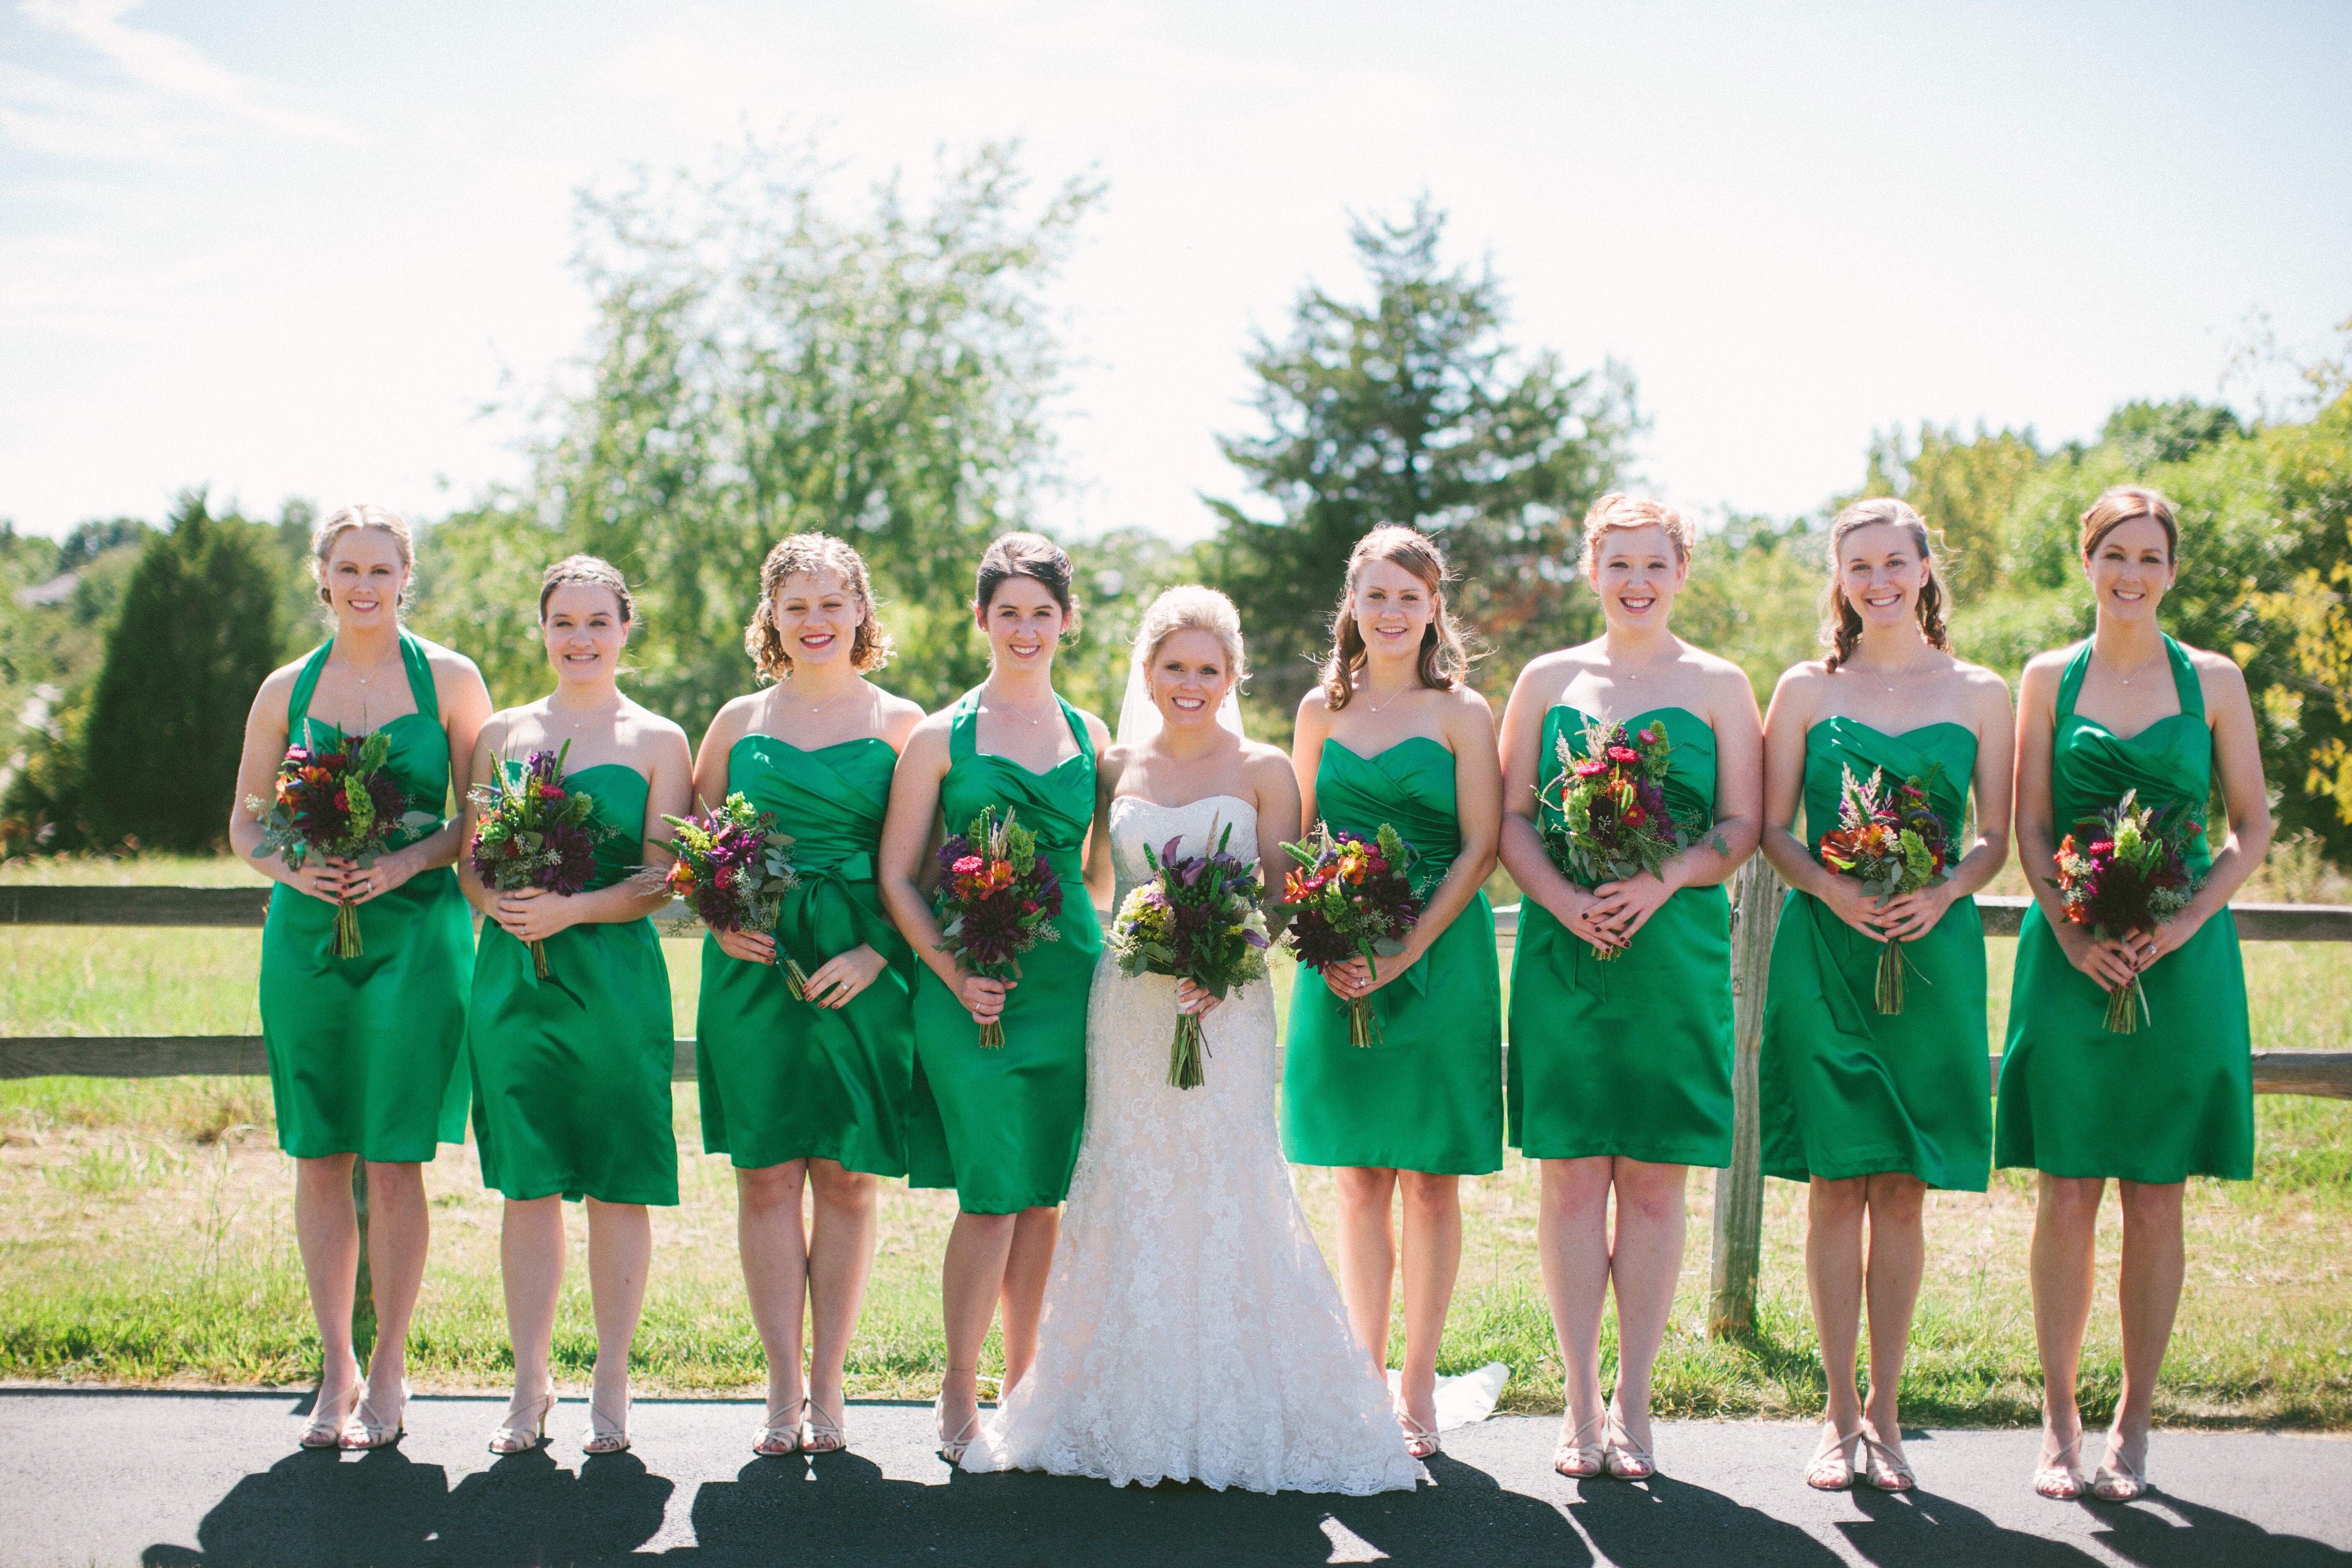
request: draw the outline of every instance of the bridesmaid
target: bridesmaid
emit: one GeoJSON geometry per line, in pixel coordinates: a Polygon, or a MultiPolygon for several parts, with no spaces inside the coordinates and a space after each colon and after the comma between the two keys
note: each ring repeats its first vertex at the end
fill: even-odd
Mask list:
{"type": "Polygon", "coordinates": [[[2227,902],[2266,855],[2272,830],[2254,720],[2242,671],[2226,656],[2184,647],[2161,632],[2157,612],[2179,569],[2175,508],[2155,490],[2122,486],[2105,492],[2082,519],[2081,560],[2094,595],[2096,627],[2088,641],[2033,658],[2023,674],[2017,726],[2017,844],[2036,899],[2021,926],[1999,1102],[1997,1163],[2040,1172],[2032,1266],[2036,1331],[2045,1385],[2042,1445],[2032,1484],[2042,1496],[2070,1500],[2083,1494],[2076,1377],[2094,1286],[2096,1220],[2107,1178],[2116,1178],[2123,1217],[2119,1299],[2124,1370],[2120,1398],[2092,1491],[2122,1501],[2143,1494],[2153,1395],[2183,1284],[2182,1193],[2191,1173],[2244,1181],[2252,1173],[2253,1136],[2249,1026],[2241,952],[2227,902]],[[2056,839],[2135,788],[2140,803],[2201,820],[2218,781],[2230,826],[2218,855],[2201,833],[2191,838],[2191,866],[2204,879],[2187,909],[2155,930],[2102,941],[2064,919],[2053,877],[2056,839]],[[2148,1020],[2129,1037],[2104,1030],[2107,990],[2137,975],[2146,991],[2148,1020]]]}
{"type": "Polygon", "coordinates": [[[941,1456],[957,1462],[977,1429],[979,1356],[1001,1298],[1003,1306],[1004,1392],[1030,1367],[1064,1199],[1078,1152],[1085,1102],[1085,1018],[1114,874],[1106,827],[1095,818],[1097,758],[1110,738],[1104,721],[1063,701],[1052,686],[1054,653],[1078,623],[1068,555],[1042,536],[1016,531],[993,541],[980,562],[972,610],[992,650],[990,676],[954,705],[913,727],[896,768],[882,846],[881,890],[894,920],[925,966],[913,996],[916,1067],[908,1130],[911,1185],[956,1189],[959,1210],[941,1269],[949,1365],[936,1411],[941,1456]],[[1060,878],[1065,896],[1058,939],[1024,955],[1019,979],[1001,982],[962,970],[944,951],[925,889],[936,872],[928,852],[940,829],[959,834],[985,805],[1017,816],[1060,878]],[[978,1026],[1001,1020],[1005,1043],[993,1050],[978,1046],[978,1026]]]}
{"type": "Polygon", "coordinates": [[[1829,1393],[1824,1433],[1805,1475],[1810,1486],[1836,1490],[1859,1479],[1885,1491],[1916,1484],[1900,1443],[1898,1393],[1907,1333],[1924,1268],[1923,1204],[1927,1188],[1983,1192],[1989,1181],[1990,1111],[1984,941],[1972,897],[2004,862],[2011,806],[2012,728],[2007,688],[1999,676],[1952,656],[1927,527],[1916,510],[1895,499],[1872,499],[1844,509],[1830,530],[1829,656],[1783,674],[1766,718],[1763,853],[1790,888],[1773,945],[1759,1064],[1764,1173],[1809,1184],[1806,1271],[1829,1393]],[[1930,800],[1961,854],[1948,880],[1906,896],[1875,900],[1814,858],[1821,836],[1836,826],[1843,773],[1864,781],[1883,768],[1889,788],[1909,775],[1928,776],[1930,800]],[[1885,940],[1901,940],[1911,975],[1907,1010],[1889,1016],[1874,1012],[1875,968],[1885,940]],[[1853,1373],[1864,1303],[1870,1312],[1869,1402],[1860,1401],[1853,1373]],[[1801,804],[1806,838],[1790,828],[1801,804]],[[1973,784],[1974,827],[1965,826],[1973,784]]]}
{"type": "Polygon", "coordinates": [[[1657,501],[1612,493],[1594,504],[1585,522],[1583,568],[1601,604],[1607,629],[1600,640],[1538,658],[1522,671],[1504,717],[1502,860],[1525,894],[1514,959],[1507,1089],[1510,1143],[1542,1164],[1539,1256],[1567,1374],[1566,1417],[1553,1468],[1566,1477],[1652,1475],[1648,1407],[1651,1369],[1667,1327],[1683,1255],[1687,1169],[1730,1163],[1733,1117],[1729,906],[1721,883],[1756,849],[1761,814],[1761,729],[1752,689],[1740,668],[1681,642],[1668,630],[1673,601],[1689,574],[1693,531],[1678,514],[1657,501]],[[1656,874],[1583,889],[1555,868],[1538,825],[1558,825],[1562,742],[1580,758],[1587,722],[1663,725],[1672,749],[1665,789],[1670,812],[1695,839],[1656,874]],[[1604,1412],[1599,1380],[1601,1317],[1614,1283],[1620,1345],[1615,1392],[1604,1412]],[[1618,1203],[1613,1241],[1607,1222],[1612,1188],[1618,1203]]]}
{"type": "Polygon", "coordinates": [[[1382,526],[1363,536],[1352,552],[1320,685],[1299,704],[1293,752],[1306,820],[1369,835],[1385,821],[1420,853],[1412,877],[1426,905],[1401,954],[1372,968],[1359,958],[1300,979],[1292,994],[1282,1100],[1285,1150],[1295,1163],[1339,1167],[1339,1274],[1352,1328],[1384,1377],[1397,1253],[1391,1220],[1392,1196],[1402,1187],[1402,1267],[1406,1342],[1397,1417],[1416,1459],[1438,1450],[1434,1367],[1462,1248],[1458,1176],[1493,1173],[1502,1166],[1500,992],[1493,913],[1481,887],[1495,865],[1502,810],[1494,719],[1486,700],[1464,682],[1468,659],[1443,595],[1447,568],[1436,542],[1409,527],[1382,526]],[[1374,995],[1381,1038],[1368,1048],[1349,1044],[1349,1002],[1374,995]]]}
{"type": "MultiPolygon", "coordinates": [[[[459,1068],[471,930],[454,873],[461,833],[451,820],[420,831],[394,830],[391,851],[364,870],[350,860],[307,858],[299,872],[275,855],[254,864],[282,886],[273,889],[261,945],[259,1003],[281,1147],[296,1160],[296,1229],[325,1361],[304,1447],[377,1447],[395,1441],[404,1428],[405,1337],[421,1284],[430,1231],[420,1163],[435,1157],[437,1142],[463,1143],[467,1080],[459,1068]],[[364,1159],[371,1212],[370,1264],[378,1331],[363,1396],[351,1337],[359,1239],[350,1176],[353,1159],[364,1159]],[[338,960],[330,950],[337,905],[358,905],[363,955],[338,960]]],[[[268,799],[289,743],[382,731],[391,746],[387,764],[409,807],[441,816],[456,757],[469,754],[491,704],[473,661],[413,636],[398,624],[414,567],[410,530],[397,512],[367,503],[338,509],[320,522],[312,537],[312,574],[335,622],[331,640],[264,680],[247,719],[229,832],[235,849],[249,858],[260,841],[259,821],[240,805],[249,796],[268,799]]]]}
{"type": "MultiPolygon", "coordinates": [[[[475,785],[520,773],[529,753],[569,746],[565,787],[591,795],[599,837],[591,883],[579,894],[488,890],[463,862],[465,892],[484,917],[468,1017],[476,1131],[485,1184],[506,1195],[500,1257],[516,1377],[513,1402],[488,1446],[502,1455],[536,1447],[557,1399],[549,1358],[566,1251],[562,1199],[587,1200],[588,1262],[598,1344],[583,1449],[593,1455],[628,1447],[627,1357],[643,1303],[652,1243],[647,1205],[678,1202],[670,1090],[674,1045],[667,970],[647,914],[667,903],[667,889],[633,873],[642,862],[667,865],[666,815],[684,815],[691,795],[691,767],[682,730],[621,696],[618,664],[634,621],[633,599],[619,572],[597,558],[574,554],[547,568],[539,602],[543,641],[558,683],[547,698],[493,715],[482,729],[469,774],[475,785]],[[543,941],[551,977],[537,981],[528,942],[543,941]]],[[[469,844],[477,811],[469,803],[466,822],[469,844]]]]}
{"type": "Polygon", "coordinates": [[[730,1154],[737,1172],[739,1242],[752,1312],[770,1364],[767,1411],[752,1446],[761,1455],[834,1451],[845,1446],[844,1363],[873,1261],[877,1178],[907,1174],[904,1116],[912,1078],[911,952],[881,910],[876,862],[896,759],[923,712],[864,679],[889,658],[892,645],[876,616],[865,562],[845,541],[811,532],[784,538],[762,564],[761,604],[746,633],[746,649],[769,689],[728,702],[708,730],[696,768],[696,795],[708,805],[739,792],[791,834],[799,886],[784,899],[774,936],[737,931],[706,936],[697,1026],[698,1068],[706,1152],[730,1154]],[[778,942],[808,976],[807,1001],[794,1000],[777,960],[778,942]],[[814,1336],[811,1376],[803,1396],[802,1339],[804,1309],[814,1336]],[[813,1194],[814,1221],[803,1229],[803,1186],[813,1194]]]}

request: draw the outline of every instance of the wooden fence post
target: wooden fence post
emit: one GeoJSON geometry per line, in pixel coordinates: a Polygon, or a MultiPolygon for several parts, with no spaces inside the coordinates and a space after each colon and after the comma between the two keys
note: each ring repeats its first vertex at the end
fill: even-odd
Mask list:
{"type": "Polygon", "coordinates": [[[1730,1166],[1716,1173],[1712,1220],[1709,1335],[1718,1339],[1743,1335],[1753,1330],[1759,1258],[1762,1185],[1758,1067],[1767,975],[1783,886],[1760,854],[1751,857],[1735,876],[1731,965],[1735,1012],[1734,1142],[1730,1166]]]}
{"type": "Polygon", "coordinates": [[[376,1322],[373,1306],[370,1254],[369,1200],[365,1157],[355,1152],[352,1174],[352,1186],[357,1226],[358,1254],[352,1324],[353,1349],[364,1370],[373,1345],[376,1322]]]}

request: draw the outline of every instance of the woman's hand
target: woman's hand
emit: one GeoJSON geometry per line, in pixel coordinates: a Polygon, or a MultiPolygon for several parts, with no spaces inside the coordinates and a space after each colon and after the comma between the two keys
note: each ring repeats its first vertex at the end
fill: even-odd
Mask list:
{"type": "Polygon", "coordinates": [[[968,1010],[977,1025],[984,1026],[999,1020],[1005,1006],[1006,993],[1018,984],[960,971],[956,990],[959,1000],[968,1010]]]}
{"type": "Polygon", "coordinates": [[[1654,874],[1645,873],[1627,879],[1601,884],[1592,890],[1592,902],[1587,919],[1613,938],[1613,945],[1620,948],[1629,945],[1633,936],[1676,891],[1654,874]]]}
{"type": "Polygon", "coordinates": [[[1409,939],[1402,952],[1379,957],[1376,966],[1359,955],[1323,968],[1322,973],[1327,988],[1341,999],[1351,1001],[1372,994],[1402,976],[1422,955],[1423,951],[1409,939]]]}
{"type": "Polygon", "coordinates": [[[1569,884],[1567,906],[1546,905],[1570,932],[1604,955],[1624,945],[1612,932],[1611,922],[1618,907],[1614,901],[1601,900],[1592,891],[1569,884]]]}
{"type": "Polygon", "coordinates": [[[740,930],[712,931],[712,936],[722,952],[738,961],[772,966],[775,962],[775,942],[771,935],[740,930]]]}
{"type": "Polygon", "coordinates": [[[2109,992],[2118,990],[2130,983],[2137,973],[2124,943],[2114,940],[2095,938],[2084,927],[2070,921],[2052,922],[2052,928],[2066,957],[2075,968],[2109,992]]]}
{"type": "Polygon", "coordinates": [[[1828,890],[1815,895],[1842,921],[1874,942],[1883,942],[1887,939],[1885,926],[1887,916],[1884,902],[1863,889],[1859,882],[1849,877],[1830,875],[1828,890]]]}
{"type": "Polygon", "coordinates": [[[809,975],[803,991],[807,1000],[814,1005],[836,1010],[845,1007],[873,983],[887,966],[886,959],[869,944],[865,943],[828,960],[809,975]]]}
{"type": "Polygon", "coordinates": [[[1200,986],[1189,978],[1179,978],[1176,989],[1176,1000],[1179,1013],[1204,1016],[1222,1005],[1222,1000],[1200,986]]]}
{"type": "Polygon", "coordinates": [[[2121,940],[2120,944],[2136,972],[2144,973],[2166,955],[2186,944],[2200,931],[2205,919],[2185,910],[2159,923],[2152,931],[2129,931],[2121,940]]]}
{"type": "Polygon", "coordinates": [[[491,918],[508,933],[523,942],[541,942],[578,922],[572,899],[537,888],[525,888],[499,893],[490,911],[491,918]]]}
{"type": "Polygon", "coordinates": [[[355,862],[338,861],[346,868],[347,896],[353,904],[362,904],[398,888],[413,878],[420,868],[418,858],[408,848],[380,855],[372,868],[359,868],[355,862]]]}
{"type": "Polygon", "coordinates": [[[280,862],[283,871],[281,880],[299,892],[330,903],[340,903],[352,896],[349,884],[355,867],[352,861],[310,855],[299,868],[280,862]]]}
{"type": "Polygon", "coordinates": [[[1931,932],[1956,900],[1949,879],[1935,885],[1889,898],[1880,904],[1877,916],[1891,941],[1914,941],[1931,932]]]}

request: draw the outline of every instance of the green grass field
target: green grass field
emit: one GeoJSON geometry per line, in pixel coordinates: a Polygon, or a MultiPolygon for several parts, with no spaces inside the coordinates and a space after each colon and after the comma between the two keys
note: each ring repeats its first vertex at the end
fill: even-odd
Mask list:
{"type": "MultiPolygon", "coordinates": [[[[314,1375],[317,1351],[291,1234],[289,1164],[276,1149],[266,1079],[51,1079],[0,1081],[0,1377],[148,1384],[300,1384],[314,1375]]],[[[2341,1244],[2352,1209],[2352,1104],[2263,1096],[2255,1181],[2191,1184],[2189,1279],[2158,1412],[2168,1423],[2352,1426],[2352,1290],[2341,1244]]],[[[18,929],[9,932],[0,1034],[254,1033],[257,931],[18,929]]],[[[1938,1425],[2031,1422],[2037,1395],[2025,1268],[2032,1189],[2011,1173],[1983,1194],[1936,1194],[1929,1205],[1930,1262],[1904,1394],[1908,1413],[1938,1425]]],[[[681,1086],[674,1114],[682,1154],[680,1207],[656,1212],[656,1263],[637,1355],[645,1392],[740,1392],[762,1381],[761,1357],[743,1304],[733,1241],[732,1182],[723,1158],[703,1155],[692,1086],[681,1086]]],[[[1769,1183],[1759,1332],[1742,1343],[1710,1342],[1703,1331],[1710,1178],[1691,1182],[1691,1256],[1656,1386],[1664,1411],[1690,1415],[1805,1415],[1818,1408],[1822,1384],[1802,1291],[1801,1189],[1769,1183]]],[[[1513,1369],[1506,1408],[1557,1411],[1559,1371],[1534,1258],[1537,1172],[1515,1157],[1498,1176],[1464,1183],[1469,1239],[1441,1365],[1454,1371],[1500,1359],[1513,1369]]],[[[492,1388],[509,1374],[497,1274],[498,1199],[483,1192],[470,1146],[428,1167],[436,1237],[411,1357],[421,1388],[492,1388]]],[[[936,1271],[952,1201],[896,1185],[885,1190],[880,1256],[850,1371],[857,1396],[929,1397],[941,1369],[936,1271]]],[[[2352,954],[2326,946],[2248,947],[2255,1037],[2263,1047],[2333,1047],[2352,1005],[2352,954]]],[[[224,861],[151,861],[7,868],[5,879],[230,883],[249,874],[224,861]]],[[[2120,1377],[2110,1294],[2095,1314],[2084,1375],[2086,1405],[2103,1412],[2120,1377]]],[[[556,1345],[562,1374],[583,1382],[593,1348],[582,1269],[575,1263],[556,1345]]],[[[679,1032],[690,1034],[698,961],[693,942],[667,942],[679,1032]]],[[[1301,1169],[1300,1190],[1328,1249],[1334,1200],[1328,1173],[1301,1169]]],[[[1992,942],[1994,1027],[2005,1016],[2011,942],[1992,942]]],[[[2103,1257],[2112,1265],[2116,1238],[2111,1212],[2103,1257]]]]}

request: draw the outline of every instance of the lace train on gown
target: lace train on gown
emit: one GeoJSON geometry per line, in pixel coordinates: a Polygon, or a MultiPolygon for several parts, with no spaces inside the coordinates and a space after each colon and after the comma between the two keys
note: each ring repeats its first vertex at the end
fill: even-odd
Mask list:
{"type": "MultiPolygon", "coordinates": [[[[1275,1021],[1270,987],[1262,982],[1236,992],[1205,1019],[1206,1085],[1182,1092],[1166,1085],[1176,982],[1165,976],[1123,977],[1108,953],[1096,974],[1089,1010],[1087,1124],[1045,1302],[1038,1357],[963,1459],[967,1469],[1035,1469],[1150,1485],[1168,1479],[1263,1491],[1364,1493],[1413,1488],[1423,1470],[1405,1451],[1387,1392],[1350,1332],[1334,1281],[1306,1223],[1278,1139],[1276,1115],[1275,1021]]],[[[1231,849],[1249,858],[1255,852],[1255,815],[1247,802],[1223,795],[1176,809],[1121,796],[1110,807],[1119,896],[1150,875],[1141,848],[1183,835],[1179,855],[1198,853],[1215,822],[1234,824],[1231,849]]]]}

